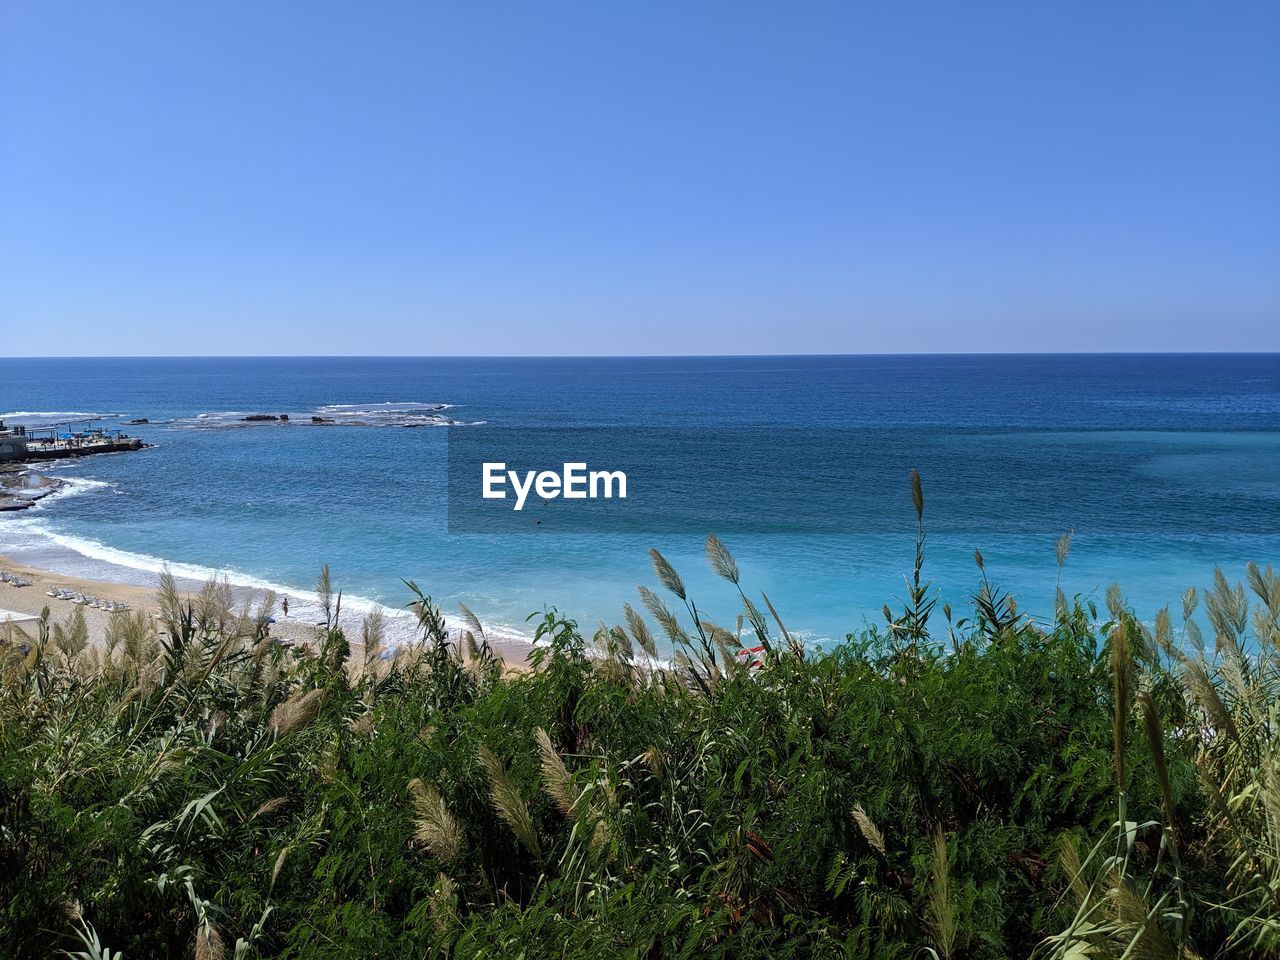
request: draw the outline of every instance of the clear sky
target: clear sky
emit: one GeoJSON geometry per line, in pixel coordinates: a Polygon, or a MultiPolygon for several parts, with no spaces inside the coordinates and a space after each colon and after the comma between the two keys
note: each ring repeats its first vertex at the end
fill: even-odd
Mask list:
{"type": "Polygon", "coordinates": [[[1280,349],[1280,2],[1140,2],[587,2],[84,2],[0,0],[0,354],[627,354],[1280,349]]]}

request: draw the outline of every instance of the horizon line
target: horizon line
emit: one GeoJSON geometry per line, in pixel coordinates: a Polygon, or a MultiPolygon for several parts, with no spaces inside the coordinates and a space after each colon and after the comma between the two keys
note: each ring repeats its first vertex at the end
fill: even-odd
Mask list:
{"type": "Polygon", "coordinates": [[[1264,350],[1162,350],[984,351],[912,351],[908,352],[876,351],[857,353],[772,353],[694,354],[369,354],[358,353],[312,354],[156,354],[24,355],[0,357],[0,361],[11,360],[293,360],[351,359],[444,360],[632,360],[729,359],[831,359],[883,357],[945,358],[950,357],[1018,357],[1207,356],[1280,356],[1280,349],[1264,350]]]}

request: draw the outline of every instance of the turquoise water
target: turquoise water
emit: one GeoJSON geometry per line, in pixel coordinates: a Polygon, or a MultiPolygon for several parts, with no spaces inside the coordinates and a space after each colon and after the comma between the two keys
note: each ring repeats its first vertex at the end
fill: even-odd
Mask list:
{"type": "Polygon", "coordinates": [[[1144,616],[1211,578],[1215,563],[1239,580],[1247,560],[1276,561],[1280,542],[1280,355],[1093,356],[1030,356],[623,359],[0,359],[0,417],[33,425],[73,414],[153,421],[126,429],[156,445],[150,450],[55,465],[48,472],[75,481],[68,491],[23,514],[0,517],[0,553],[72,574],[148,579],[165,564],[195,577],[222,570],[233,582],[276,586],[304,604],[319,565],[327,561],[355,607],[405,604],[403,578],[415,580],[451,610],[461,601],[504,632],[526,632],[525,615],[552,603],[586,624],[616,619],[638,584],[654,581],[645,550],[656,545],[673,561],[708,616],[730,624],[738,611],[731,588],[707,571],[701,548],[706,532],[721,532],[739,560],[747,589],[767,592],[791,628],[821,642],[841,637],[902,595],[915,531],[906,470],[915,465],[924,473],[930,538],[927,570],[945,602],[961,608],[979,580],[971,556],[980,547],[990,574],[1034,614],[1051,614],[1056,571],[1053,543],[1066,528],[1075,530],[1063,588],[1099,598],[1117,580],[1144,616]],[[590,427],[596,455],[637,457],[643,431],[676,430],[705,455],[682,451],[678,479],[697,495],[688,514],[632,532],[566,533],[553,521],[563,503],[540,506],[547,522],[512,535],[465,535],[449,528],[447,449],[461,430],[473,448],[524,430],[568,431],[590,427]],[[290,425],[242,423],[252,413],[290,414],[290,425]],[[754,437],[750,458],[717,438],[754,437]],[[339,422],[312,428],[311,415],[339,422]]]}

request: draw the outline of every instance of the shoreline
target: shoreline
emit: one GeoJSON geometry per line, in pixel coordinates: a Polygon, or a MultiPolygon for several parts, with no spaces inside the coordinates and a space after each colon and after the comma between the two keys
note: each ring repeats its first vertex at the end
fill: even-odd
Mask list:
{"type": "MultiPolygon", "coordinates": [[[[6,612],[38,618],[45,607],[49,607],[51,623],[61,622],[79,607],[84,613],[91,644],[103,643],[113,613],[47,596],[52,587],[60,587],[106,600],[129,604],[133,611],[158,612],[157,593],[160,574],[141,571],[149,582],[142,584],[74,576],[16,561],[0,553],[0,569],[31,581],[30,586],[18,587],[0,580],[0,628],[4,625],[6,612]]],[[[278,640],[299,643],[315,641],[319,624],[310,614],[311,602],[292,601],[294,612],[285,618],[277,605],[270,634],[278,640]]],[[[528,669],[527,656],[534,646],[526,641],[500,637],[490,639],[491,648],[509,669],[528,669]]],[[[241,585],[228,581],[236,606],[258,605],[269,590],[241,585]]],[[[353,648],[360,646],[361,613],[348,608],[342,612],[340,624],[353,648]]],[[[183,596],[198,596],[205,583],[193,578],[174,576],[175,582],[183,596]]],[[[462,632],[452,624],[448,626],[451,641],[459,638],[462,632]]],[[[402,640],[389,638],[384,642],[388,648],[398,645],[402,640]]]]}
{"type": "MultiPolygon", "coordinates": [[[[295,589],[227,571],[192,571],[184,563],[162,561],[162,568],[129,564],[83,554],[70,547],[62,548],[77,556],[100,561],[94,575],[63,573],[52,560],[37,564],[5,552],[9,545],[0,540],[0,569],[32,581],[29,587],[17,587],[0,580],[0,627],[5,623],[4,611],[36,618],[47,605],[52,622],[60,622],[79,605],[84,611],[92,643],[101,642],[107,633],[111,612],[48,596],[53,586],[131,606],[132,610],[157,611],[156,594],[162,569],[171,571],[180,594],[195,597],[212,579],[227,582],[236,607],[255,606],[270,592],[278,597],[272,633],[281,640],[298,643],[314,640],[321,616],[314,591],[303,588],[295,589]],[[284,618],[278,601],[288,596],[292,614],[284,618]]],[[[77,493],[86,481],[57,477],[28,462],[0,463],[0,517],[46,509],[45,501],[77,493]]],[[[363,617],[375,609],[381,610],[386,622],[385,646],[394,648],[418,640],[417,621],[403,609],[392,608],[376,600],[348,595],[341,611],[340,626],[353,646],[358,645],[363,617]]],[[[524,669],[533,644],[529,638],[498,631],[489,633],[490,648],[509,668],[524,669]]],[[[446,625],[451,641],[464,635],[457,616],[446,614],[446,625]]]]}

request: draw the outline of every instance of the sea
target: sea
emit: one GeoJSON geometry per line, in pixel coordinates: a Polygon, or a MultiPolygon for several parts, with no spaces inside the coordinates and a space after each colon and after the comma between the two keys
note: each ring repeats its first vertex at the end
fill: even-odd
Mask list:
{"type": "MultiPolygon", "coordinates": [[[[162,568],[193,580],[213,577],[286,595],[302,617],[313,614],[317,573],[326,563],[350,613],[381,608],[403,619],[412,581],[455,618],[464,603],[498,636],[529,637],[534,618],[553,608],[588,631],[617,622],[642,583],[658,587],[648,551],[657,547],[679,572],[700,616],[732,628],[742,608],[736,587],[711,571],[703,549],[708,533],[719,535],[738,561],[743,591],[762,607],[766,595],[790,631],[823,648],[879,622],[902,603],[920,529],[925,535],[924,575],[937,599],[962,617],[986,575],[1031,617],[1049,620],[1056,587],[1099,604],[1115,582],[1143,619],[1212,581],[1216,565],[1235,584],[1248,564],[1280,561],[1280,354],[1121,354],[612,358],[137,358],[0,359],[0,419],[33,427],[86,417],[144,439],[147,450],[56,462],[39,468],[68,482],[61,492],[20,513],[0,514],[0,555],[64,574],[150,584],[162,568]],[[519,513],[506,501],[461,501],[480,488],[472,459],[516,456],[558,470],[566,457],[631,473],[630,497],[592,520],[589,503],[537,496],[519,513]],[[925,512],[919,526],[911,491],[910,470],[920,470],[925,512]],[[1069,531],[1072,546],[1060,569],[1054,545],[1069,531]],[[499,510],[492,528],[476,520],[479,508],[499,510]]],[[[395,619],[396,637],[412,634],[412,620],[395,619]]]]}

